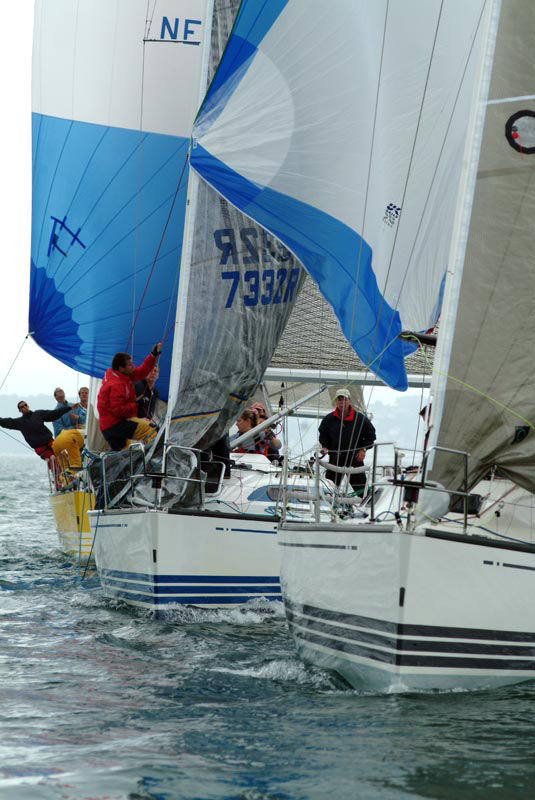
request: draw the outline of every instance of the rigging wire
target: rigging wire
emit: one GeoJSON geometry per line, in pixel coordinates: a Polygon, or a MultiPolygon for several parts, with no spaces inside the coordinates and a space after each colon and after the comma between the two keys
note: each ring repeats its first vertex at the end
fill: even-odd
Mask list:
{"type": "Polygon", "coordinates": [[[0,427],[0,432],[12,439],[19,444],[27,449],[31,450],[33,453],[33,448],[32,448],[26,443],[21,441],[14,436],[8,433],[5,429],[1,428],[0,427]]]}
{"type": "MultiPolygon", "coordinates": [[[[145,37],[142,43],[141,87],[140,99],[139,122],[139,145],[137,157],[137,177],[136,208],[135,231],[134,262],[132,293],[132,326],[127,347],[127,351],[131,340],[133,349],[134,343],[134,332],[136,316],[136,289],[139,254],[139,229],[140,207],[141,182],[143,158],[143,119],[144,97],[145,62],[146,48],[145,37]]],[[[149,7],[147,0],[147,16],[149,7]]]]}
{"type": "Polygon", "coordinates": [[[77,571],[78,577],[78,582],[81,582],[81,577],[80,579],[81,571],[82,545],[82,531],[84,524],[84,518],[86,499],[86,489],[84,486],[83,493],[83,498],[79,524],[78,537],[77,571]]]}
{"type": "Polygon", "coordinates": [[[3,387],[6,381],[22,350],[27,339],[32,336],[34,332],[30,330],[25,336],[21,345],[6,374],[0,385],[0,392],[3,387]]]}
{"type": "MultiPolygon", "coordinates": [[[[437,175],[439,166],[453,118],[465,79],[467,71],[483,16],[486,0],[483,0],[482,6],[475,30],[470,43],[463,70],[457,89],[457,91],[443,138],[440,150],[438,154],[434,170],[415,234],[412,246],[403,275],[396,302],[394,307],[397,309],[405,284],[416,247],[417,242],[423,223],[424,217],[428,207],[429,201],[437,175]]],[[[389,326],[389,333],[392,326],[392,319],[389,326]]]]}
{"type": "Polygon", "coordinates": [[[149,286],[163,242],[174,208],[176,201],[182,182],[186,167],[189,161],[190,152],[188,150],[177,185],[169,211],[156,251],[146,283],[138,306],[129,336],[126,348],[127,351],[133,336],[134,330],[142,307],[143,302],[149,286]]]}
{"type": "MultiPolygon", "coordinates": [[[[482,8],[466,59],[462,75],[448,123],[427,196],[402,281],[394,307],[397,310],[414,252],[417,240],[435,180],[441,156],[451,124],[466,72],[480,25],[484,8],[484,3],[482,8]]],[[[411,167],[414,155],[422,113],[425,102],[428,81],[433,60],[436,42],[440,25],[443,4],[442,3],[438,17],[434,41],[429,63],[425,86],[411,155],[401,205],[403,205],[411,172],[411,167]]],[[[375,331],[370,352],[372,354],[379,327],[379,323],[384,301],[384,292],[388,284],[399,227],[398,225],[392,249],[390,261],[380,306],[375,325],[375,331]]],[[[383,354],[395,339],[393,338],[383,350],[372,361],[365,365],[366,379],[370,368],[383,354]]],[[[366,405],[370,405],[374,387],[372,386],[366,405]]],[[[389,333],[392,327],[393,317],[389,325],[389,333]]],[[[416,437],[419,433],[420,419],[419,419],[416,437]]],[[[354,309],[356,304],[356,294],[355,292],[354,309]]],[[[416,451],[417,442],[416,438],[414,450],[416,451]]],[[[359,254],[359,268],[360,266],[360,252],[359,254]]],[[[364,232],[364,220],[362,229],[364,232]]],[[[386,16],[385,18],[385,29],[386,27],[386,16]]],[[[423,385],[422,387],[422,398],[423,396],[423,385]]],[[[366,194],[365,209],[367,200],[366,194]]],[[[352,317],[352,326],[354,321],[352,317]]],[[[427,363],[428,361],[424,353],[427,363]]]]}
{"type": "Polygon", "coordinates": [[[145,28],[145,39],[150,38],[150,33],[154,16],[157,0],[154,0],[152,10],[149,17],[150,0],[147,0],[147,6],[145,28]]]}
{"type": "MultiPolygon", "coordinates": [[[[452,375],[448,372],[439,371],[435,367],[435,374],[439,374],[469,390],[473,392],[492,403],[504,411],[507,412],[516,417],[527,425],[531,430],[535,430],[535,424],[510,407],[502,403],[476,387],[452,375]]],[[[430,365],[430,362],[427,357],[424,348],[420,345],[423,355],[425,361],[430,365]]],[[[406,336],[407,339],[413,339],[418,342],[417,337],[406,336]]]]}
{"type": "Polygon", "coordinates": [[[172,289],[169,298],[166,317],[163,327],[163,332],[161,341],[165,342],[175,326],[175,320],[169,325],[169,320],[175,297],[177,296],[177,289],[180,273],[181,256],[179,255],[172,289]]]}
{"type": "MultiPolygon", "coordinates": [[[[32,336],[34,332],[31,331],[26,334],[18,351],[0,385],[0,392],[3,387],[13,367],[18,359],[26,341],[26,340],[32,336]]],[[[33,448],[29,446],[26,442],[21,441],[11,434],[7,433],[5,429],[1,428],[1,432],[25,448],[33,451],[33,448]]]]}
{"type": "MultiPolygon", "coordinates": [[[[425,382],[426,372],[425,367],[422,373],[422,383],[420,391],[419,409],[417,427],[415,435],[413,451],[412,462],[414,464],[416,460],[416,455],[418,444],[420,432],[420,427],[422,420],[421,413],[424,407],[423,405],[423,401],[425,389],[425,382]]],[[[428,363],[424,362],[426,368],[428,363]]],[[[428,415],[426,415],[426,416],[428,421],[428,415]]]]}
{"type": "MultiPolygon", "coordinates": [[[[379,99],[384,57],[387,26],[389,10],[389,0],[388,0],[385,10],[385,16],[383,30],[383,36],[381,50],[373,121],[366,187],[364,202],[363,213],[359,251],[355,281],[355,293],[354,293],[350,335],[350,344],[353,339],[359,283],[367,208],[368,203],[374,148],[376,137],[377,118],[379,105],[379,99]]],[[[365,364],[365,371],[364,386],[366,385],[369,369],[365,364]]],[[[370,403],[373,390],[373,386],[365,406],[365,411],[370,403]]],[[[374,338],[370,352],[371,355],[376,338],[374,338]]],[[[364,405],[364,393],[362,389],[363,403],[364,405]]],[[[375,325],[378,326],[378,319],[375,325]]],[[[386,280],[388,283],[388,274],[386,280]]]]}
{"type": "MultiPolygon", "coordinates": [[[[400,206],[403,210],[409,182],[412,172],[412,166],[414,158],[425,104],[427,97],[427,93],[434,57],[442,15],[444,0],[442,0],[439,11],[426,76],[412,145],[400,206]]],[[[381,294],[381,300],[375,326],[374,336],[370,350],[370,355],[372,354],[378,332],[381,315],[385,302],[384,298],[389,280],[394,258],[394,254],[403,217],[403,212],[401,211],[399,220],[396,227],[385,282],[384,290],[381,294]]],[[[397,306],[399,302],[399,297],[393,309],[397,310],[397,306]]],[[[377,361],[376,357],[373,361],[377,361]]]]}
{"type": "MultiPolygon", "coordinates": [[[[451,124],[466,72],[480,25],[485,4],[483,4],[474,34],[472,38],[459,84],[442,144],[419,223],[404,273],[400,289],[393,308],[397,310],[415,249],[418,236],[422,226],[425,213],[438,170],[440,159],[451,124]]],[[[417,138],[421,115],[425,101],[426,90],[424,90],[420,111],[420,115],[413,145],[413,150],[407,175],[403,197],[401,205],[403,205],[411,170],[411,165],[417,138]]],[[[385,291],[392,263],[399,225],[398,225],[392,250],[390,263],[385,284],[385,291]]],[[[380,316],[384,302],[384,294],[383,294],[376,324],[374,342],[377,335],[380,316]]],[[[381,356],[394,340],[394,337],[378,356],[366,366],[366,370],[381,356]]],[[[419,417],[414,450],[415,454],[419,431],[420,421],[419,417]]],[[[428,78],[431,67],[435,46],[434,42],[429,65],[428,78]]],[[[442,7],[440,12],[435,33],[435,43],[438,32],[442,7]]],[[[430,365],[424,350],[418,342],[428,365],[430,365]]],[[[391,329],[394,322],[391,318],[387,335],[391,329]]],[[[367,404],[371,401],[372,388],[367,404]]],[[[422,386],[422,398],[423,396],[423,384],[422,386]]],[[[371,350],[373,353],[373,343],[371,350]]]]}

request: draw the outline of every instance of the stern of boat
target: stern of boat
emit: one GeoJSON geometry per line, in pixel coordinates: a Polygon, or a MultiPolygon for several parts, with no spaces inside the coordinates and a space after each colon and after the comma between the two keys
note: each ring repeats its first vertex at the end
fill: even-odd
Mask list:
{"type": "Polygon", "coordinates": [[[73,558],[78,559],[82,562],[93,559],[92,548],[93,540],[87,512],[94,508],[94,496],[90,491],[74,490],[65,490],[52,493],[49,497],[50,505],[53,513],[61,549],[73,558]]]}

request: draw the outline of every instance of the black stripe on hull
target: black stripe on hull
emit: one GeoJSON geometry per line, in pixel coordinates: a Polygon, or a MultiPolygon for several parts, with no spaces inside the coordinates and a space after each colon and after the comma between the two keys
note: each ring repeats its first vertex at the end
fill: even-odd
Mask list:
{"type": "Polygon", "coordinates": [[[450,532],[431,529],[425,529],[425,536],[428,538],[444,540],[471,546],[479,546],[498,549],[508,551],[525,552],[523,553],[535,554],[535,544],[499,539],[493,539],[489,537],[475,534],[468,536],[464,534],[450,532]]]}
{"type": "Polygon", "coordinates": [[[285,606],[292,611],[322,620],[363,628],[368,628],[380,633],[391,634],[395,636],[430,637],[448,639],[473,639],[517,643],[535,643],[535,632],[510,631],[490,629],[452,627],[401,623],[325,609],[306,604],[302,605],[293,603],[285,597],[285,606]]]}
{"type": "Polygon", "coordinates": [[[337,550],[357,550],[359,546],[337,545],[322,544],[304,543],[298,543],[278,542],[279,546],[283,547],[302,548],[326,549],[337,550]]]}
{"type": "MultiPolygon", "coordinates": [[[[520,671],[535,671],[535,647],[514,643],[518,641],[535,641],[535,634],[484,630],[479,638],[486,640],[502,639],[502,643],[452,641],[452,634],[444,641],[433,641],[429,639],[403,639],[401,629],[408,627],[365,617],[359,617],[310,606],[301,606],[285,601],[286,613],[290,629],[297,641],[308,642],[330,649],[394,666],[474,669],[520,671]],[[365,620],[365,630],[358,630],[351,626],[359,623],[354,620],[365,620]],[[388,633],[369,632],[372,626],[380,630],[382,626],[388,627],[388,633]],[[345,624],[347,628],[330,623],[334,621],[345,624]],[[521,636],[531,636],[531,640],[522,640],[521,636]],[[502,656],[513,656],[509,660],[502,656]]],[[[453,631],[466,629],[445,629],[441,626],[434,635],[439,639],[443,630],[453,631]]],[[[471,636],[460,636],[459,638],[475,639],[473,628],[471,636]]]]}
{"type": "Polygon", "coordinates": [[[309,642],[335,651],[363,657],[373,661],[387,663],[394,666],[437,668],[477,669],[490,670],[494,673],[504,670],[511,671],[535,671],[535,661],[456,657],[446,656],[434,656],[395,654],[390,654],[371,650],[351,643],[324,637],[311,633],[306,633],[296,629],[294,624],[290,622],[290,629],[297,641],[309,642]]]}
{"type": "Polygon", "coordinates": [[[406,639],[402,639],[374,634],[354,629],[330,625],[324,622],[299,616],[288,609],[286,613],[288,621],[300,626],[308,632],[315,632],[329,636],[336,636],[363,644],[368,644],[390,648],[399,652],[431,652],[452,654],[456,653],[480,655],[515,656],[535,657],[535,646],[512,645],[501,645],[465,642],[406,639]]]}

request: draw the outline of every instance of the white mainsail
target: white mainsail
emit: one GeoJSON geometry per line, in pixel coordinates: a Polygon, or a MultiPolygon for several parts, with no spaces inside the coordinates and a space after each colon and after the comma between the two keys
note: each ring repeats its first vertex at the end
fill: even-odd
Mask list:
{"type": "MultiPolygon", "coordinates": [[[[434,396],[444,395],[442,415],[437,401],[433,422],[433,440],[440,446],[469,452],[469,482],[472,486],[495,465],[516,483],[535,492],[535,401],[532,380],[535,345],[535,316],[533,306],[535,279],[535,59],[533,48],[535,33],[535,5],[517,0],[508,0],[502,3],[471,216],[450,359],[437,367],[434,396]]],[[[465,473],[461,458],[437,453],[432,476],[452,489],[460,489],[465,473]]]]}

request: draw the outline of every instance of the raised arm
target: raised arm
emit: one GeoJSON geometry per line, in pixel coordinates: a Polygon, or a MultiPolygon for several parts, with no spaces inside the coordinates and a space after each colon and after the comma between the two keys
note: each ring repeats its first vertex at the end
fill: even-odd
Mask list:
{"type": "Polygon", "coordinates": [[[132,381],[136,382],[141,380],[149,374],[155,365],[162,350],[162,343],[158,342],[153,348],[150,354],[146,357],[141,366],[135,368],[131,376],[130,377],[132,381]]]}
{"type": "Polygon", "coordinates": [[[0,427],[7,428],[5,429],[21,430],[21,422],[23,418],[0,418],[0,427]]]}
{"type": "Polygon", "coordinates": [[[156,363],[156,358],[151,354],[148,355],[140,366],[135,368],[131,376],[130,377],[133,382],[138,382],[147,376],[151,371],[156,363]]]}
{"type": "Polygon", "coordinates": [[[39,416],[42,420],[46,422],[51,422],[56,420],[71,410],[72,406],[64,406],[58,409],[50,410],[39,410],[33,413],[40,415],[39,416]]]}

